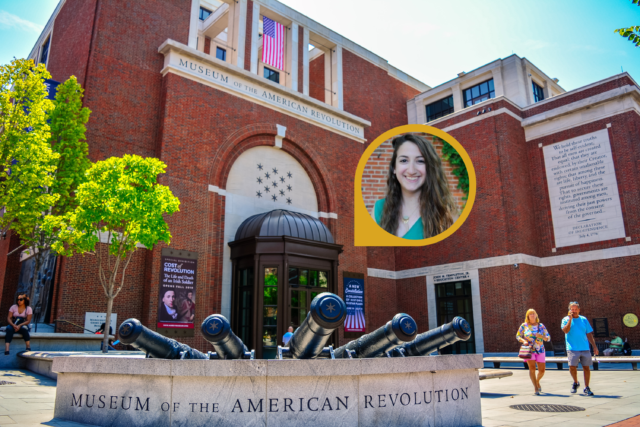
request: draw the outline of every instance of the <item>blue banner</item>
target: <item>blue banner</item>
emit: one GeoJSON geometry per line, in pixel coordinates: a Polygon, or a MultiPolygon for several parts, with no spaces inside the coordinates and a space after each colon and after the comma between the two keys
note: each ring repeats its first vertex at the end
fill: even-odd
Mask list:
{"type": "Polygon", "coordinates": [[[365,322],[364,293],[364,279],[360,279],[344,277],[343,281],[345,300],[344,298],[347,309],[347,316],[345,322],[345,332],[365,332],[366,326],[365,322]]]}

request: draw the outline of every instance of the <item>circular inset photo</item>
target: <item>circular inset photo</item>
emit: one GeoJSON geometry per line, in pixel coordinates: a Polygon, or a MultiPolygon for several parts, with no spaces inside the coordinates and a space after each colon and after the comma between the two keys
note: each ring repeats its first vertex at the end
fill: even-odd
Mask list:
{"type": "MultiPolygon", "coordinates": [[[[468,216],[475,194],[475,174],[468,155],[457,141],[447,134],[434,128],[421,125],[410,125],[397,128],[398,133],[387,132],[371,144],[359,164],[356,180],[360,177],[358,190],[366,211],[377,227],[384,231],[385,239],[378,238],[380,244],[374,244],[369,233],[366,246],[379,246],[425,245],[441,240],[454,232],[468,216]]],[[[356,244],[358,244],[358,230],[371,229],[371,220],[366,227],[358,227],[359,221],[356,208],[356,244]]]]}

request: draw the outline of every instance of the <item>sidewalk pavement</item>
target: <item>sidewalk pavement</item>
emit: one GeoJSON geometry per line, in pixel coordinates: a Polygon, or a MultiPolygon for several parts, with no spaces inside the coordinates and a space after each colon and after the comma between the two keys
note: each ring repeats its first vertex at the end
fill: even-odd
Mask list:
{"type": "MultiPolygon", "coordinates": [[[[564,425],[586,427],[604,426],[628,419],[618,426],[623,427],[640,426],[640,418],[630,419],[640,413],[640,372],[627,370],[615,371],[611,370],[592,372],[591,387],[596,396],[590,397],[581,395],[583,384],[575,396],[569,393],[572,381],[568,371],[547,371],[541,383],[543,396],[533,396],[533,387],[525,369],[511,369],[513,376],[501,379],[485,380],[480,382],[482,397],[483,427],[537,427],[551,425],[564,425]],[[585,411],[566,413],[527,412],[508,408],[511,404],[557,404],[584,407],[585,411]]],[[[0,385],[0,426],[10,426],[18,424],[22,427],[50,426],[55,427],[77,427],[85,424],[53,420],[56,381],[24,370],[0,370],[0,381],[14,382],[15,384],[0,385]]],[[[582,372],[579,372],[579,380],[583,383],[582,372]]]]}
{"type": "MultiPolygon", "coordinates": [[[[608,370],[592,371],[590,386],[596,396],[589,397],[582,394],[584,387],[583,372],[579,369],[578,376],[581,386],[576,394],[570,394],[571,385],[573,381],[568,370],[547,370],[541,382],[543,392],[541,396],[534,396],[534,388],[529,378],[528,369],[508,368],[513,372],[513,376],[496,380],[486,380],[480,382],[482,401],[483,427],[537,427],[549,425],[591,427],[608,425],[637,416],[640,412],[640,371],[622,370],[608,370]],[[587,409],[584,411],[555,413],[522,411],[513,409],[508,406],[520,404],[548,404],[577,406],[587,409]]],[[[640,425],[640,417],[620,425],[628,426],[640,425]]]]}

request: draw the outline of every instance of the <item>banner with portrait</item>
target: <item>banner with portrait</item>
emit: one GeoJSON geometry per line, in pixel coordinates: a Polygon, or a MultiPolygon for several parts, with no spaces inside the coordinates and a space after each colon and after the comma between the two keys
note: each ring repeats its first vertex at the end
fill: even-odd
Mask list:
{"type": "Polygon", "coordinates": [[[164,248],[161,255],[161,269],[158,299],[157,326],[159,332],[175,329],[193,330],[195,318],[196,285],[198,254],[191,252],[164,248]]]}

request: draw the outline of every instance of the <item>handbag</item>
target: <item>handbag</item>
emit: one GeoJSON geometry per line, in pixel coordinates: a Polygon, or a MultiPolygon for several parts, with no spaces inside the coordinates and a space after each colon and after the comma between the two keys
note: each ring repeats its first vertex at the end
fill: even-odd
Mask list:
{"type": "Polygon", "coordinates": [[[523,359],[531,359],[532,355],[531,354],[531,346],[527,345],[522,345],[520,348],[520,350],[518,356],[519,357],[523,359]]]}

